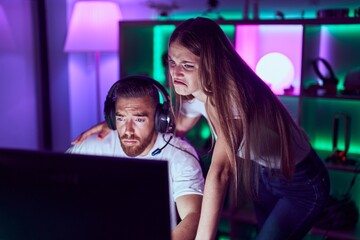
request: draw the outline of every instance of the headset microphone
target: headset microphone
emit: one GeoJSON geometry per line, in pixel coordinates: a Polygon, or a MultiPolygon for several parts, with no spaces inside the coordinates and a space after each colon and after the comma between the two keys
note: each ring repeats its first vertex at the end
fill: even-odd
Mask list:
{"type": "Polygon", "coordinates": [[[151,154],[152,156],[156,156],[156,155],[161,153],[161,152],[170,142],[173,137],[173,135],[172,137],[171,135],[169,139],[163,147],[155,149],[151,154]]]}

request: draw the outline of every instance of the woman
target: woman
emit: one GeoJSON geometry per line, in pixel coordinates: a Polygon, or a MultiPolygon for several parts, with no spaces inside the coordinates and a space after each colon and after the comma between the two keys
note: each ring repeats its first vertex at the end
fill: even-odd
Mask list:
{"type": "MultiPolygon", "coordinates": [[[[180,108],[176,128],[182,135],[194,125],[200,113],[206,117],[216,138],[209,170],[207,174],[199,226],[196,239],[201,240],[215,238],[225,196],[231,181],[234,187],[235,195],[245,192],[253,201],[259,228],[257,239],[302,239],[317,219],[329,195],[329,176],[324,164],[311,147],[307,137],[303,130],[299,128],[277,97],[271,90],[247,65],[237,53],[228,39],[217,23],[210,19],[200,17],[187,20],[178,26],[170,37],[168,57],[170,86],[176,91],[176,110],[180,108]]],[[[101,124],[81,135],[74,143],[81,141],[89,134],[102,130],[101,124]]]]}
{"type": "Polygon", "coordinates": [[[176,109],[181,109],[182,102],[191,105],[192,97],[204,104],[209,123],[216,137],[211,163],[207,176],[200,220],[196,239],[214,239],[217,229],[223,203],[230,180],[233,180],[235,192],[242,186],[253,200],[259,227],[258,239],[302,239],[310,229],[320,213],[329,194],[329,180],[328,173],[323,163],[313,150],[303,130],[299,128],[277,97],[271,90],[247,65],[239,56],[217,23],[210,19],[200,17],[187,20],[178,26],[170,37],[168,54],[170,82],[176,93],[176,109]]]}

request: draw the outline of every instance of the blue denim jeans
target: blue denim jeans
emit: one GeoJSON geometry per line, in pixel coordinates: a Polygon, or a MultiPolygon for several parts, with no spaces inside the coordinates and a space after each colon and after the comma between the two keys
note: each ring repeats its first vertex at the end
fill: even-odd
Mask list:
{"type": "Polygon", "coordinates": [[[287,239],[294,240],[303,238],[311,228],[321,212],[325,203],[329,197],[330,185],[328,172],[323,162],[312,149],[310,154],[301,162],[296,165],[295,172],[293,178],[288,180],[275,170],[270,170],[264,167],[260,167],[259,194],[258,199],[254,201],[254,206],[259,228],[258,240],[278,240],[287,239]]]}

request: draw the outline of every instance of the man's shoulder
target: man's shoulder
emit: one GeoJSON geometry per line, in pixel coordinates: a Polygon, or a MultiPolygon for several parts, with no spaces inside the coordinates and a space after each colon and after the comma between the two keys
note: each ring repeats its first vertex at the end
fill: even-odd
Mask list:
{"type": "MultiPolygon", "coordinates": [[[[164,153],[172,158],[176,158],[177,157],[187,159],[193,159],[191,158],[197,159],[197,154],[194,147],[187,141],[179,137],[177,137],[173,136],[173,137],[169,143],[170,146],[164,148],[164,153]]],[[[165,134],[164,137],[165,141],[171,137],[171,134],[165,134]]]]}
{"type": "Polygon", "coordinates": [[[179,147],[193,148],[193,146],[186,140],[180,137],[175,136],[172,134],[165,134],[164,139],[169,139],[172,135],[172,138],[170,142],[171,144],[176,146],[179,147]]]}
{"type": "Polygon", "coordinates": [[[115,134],[112,130],[107,136],[100,140],[97,134],[93,134],[88,137],[81,143],[72,146],[68,151],[68,152],[73,153],[96,154],[104,154],[106,153],[108,148],[112,149],[113,144],[115,144],[115,137],[117,137],[116,132],[115,134]]]}

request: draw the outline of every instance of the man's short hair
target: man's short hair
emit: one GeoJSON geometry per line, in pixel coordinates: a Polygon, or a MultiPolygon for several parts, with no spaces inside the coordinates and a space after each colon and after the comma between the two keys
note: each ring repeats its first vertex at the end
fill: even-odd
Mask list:
{"type": "Polygon", "coordinates": [[[117,83],[113,92],[113,94],[112,98],[115,103],[118,98],[130,98],[151,97],[153,101],[153,106],[155,107],[159,102],[159,92],[157,88],[151,82],[141,78],[132,77],[130,78],[126,78],[121,80],[117,83]]]}

